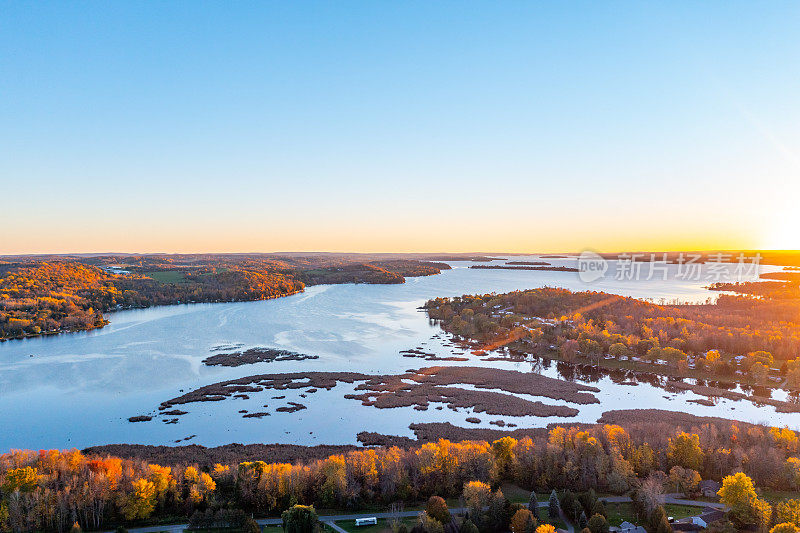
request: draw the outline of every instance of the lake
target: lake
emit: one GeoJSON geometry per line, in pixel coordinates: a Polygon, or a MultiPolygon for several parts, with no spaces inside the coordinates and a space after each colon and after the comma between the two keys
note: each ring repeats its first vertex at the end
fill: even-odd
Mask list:
{"type": "MultiPolygon", "coordinates": [[[[377,409],[343,397],[356,385],[339,384],[330,391],[322,389],[301,399],[302,390],[261,392],[246,398],[181,406],[188,412],[175,424],[165,424],[160,417],[140,424],[127,421],[130,416],[157,413],[158,404],[200,386],[254,374],[313,371],[346,371],[387,374],[433,365],[488,366],[538,372],[558,378],[557,366],[523,362],[484,362],[470,355],[469,363],[433,362],[402,357],[398,352],[420,346],[437,355],[452,355],[454,348],[419,308],[429,298],[555,286],[576,290],[598,290],[653,300],[704,301],[719,294],[703,288],[710,281],[669,279],[616,280],[612,275],[585,285],[574,272],[492,270],[470,269],[472,262],[452,262],[453,269],[431,277],[409,278],[403,285],[336,285],[308,287],[303,293],[281,299],[253,302],[169,306],[109,313],[110,324],[99,330],[0,343],[0,451],[16,448],[67,448],[116,443],[160,444],[193,443],[211,446],[232,443],[261,443],[338,444],[355,443],[358,431],[414,436],[407,426],[412,422],[448,421],[460,426],[491,427],[488,421],[502,419],[522,427],[539,427],[552,422],[595,421],[604,410],[633,408],[668,409],[775,425],[800,426],[800,414],[776,414],[773,407],[757,407],[749,402],[722,400],[713,408],[686,402],[700,397],[692,393],[672,394],[652,385],[618,385],[607,377],[588,383],[601,389],[600,404],[576,405],[549,399],[546,403],[576,407],[581,413],[572,418],[489,416],[466,409],[417,411],[412,408],[377,409]],[[274,362],[234,367],[209,367],[202,364],[216,346],[233,344],[249,347],[275,347],[318,356],[316,360],[274,362]],[[295,413],[275,413],[275,408],[289,401],[301,402],[309,408],[295,413]],[[271,417],[243,418],[239,410],[262,411],[268,403],[271,417]],[[478,425],[464,422],[470,415],[482,419],[478,425]],[[270,398],[278,394],[287,396],[282,401],[270,398]]],[[[574,266],[575,260],[545,259],[555,265],[574,266]]],[[[538,260],[538,256],[513,256],[513,260],[538,260]]]]}

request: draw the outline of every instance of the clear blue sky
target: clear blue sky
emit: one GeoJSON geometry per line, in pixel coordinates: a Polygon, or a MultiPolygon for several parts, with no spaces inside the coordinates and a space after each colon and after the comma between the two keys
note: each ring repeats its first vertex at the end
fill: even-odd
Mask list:
{"type": "Polygon", "coordinates": [[[94,251],[266,251],[281,250],[512,251],[702,247],[800,247],[800,240],[780,227],[800,223],[800,2],[398,2],[0,2],[0,253],[94,251]]]}

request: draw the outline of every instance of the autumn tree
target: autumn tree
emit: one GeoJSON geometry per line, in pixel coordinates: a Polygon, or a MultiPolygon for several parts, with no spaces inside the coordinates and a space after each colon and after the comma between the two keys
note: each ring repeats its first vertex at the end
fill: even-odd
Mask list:
{"type": "Polygon", "coordinates": [[[642,502],[648,515],[655,511],[655,509],[663,505],[664,501],[664,494],[662,478],[655,475],[651,475],[643,481],[639,490],[639,494],[642,502]]]}
{"type": "Polygon", "coordinates": [[[514,459],[514,448],[517,443],[516,439],[509,436],[496,440],[492,444],[492,451],[494,456],[495,462],[499,477],[503,478],[507,478],[510,472],[512,463],[514,459]]]}
{"type": "Polygon", "coordinates": [[[742,472],[739,472],[723,478],[722,486],[718,492],[718,495],[722,503],[732,508],[736,508],[749,505],[757,496],[752,479],[742,472]]]}
{"type": "Polygon", "coordinates": [[[779,523],[772,528],[769,533],[799,533],[800,529],[793,523],[779,523]]]}
{"type": "Polygon", "coordinates": [[[5,479],[0,487],[4,493],[8,494],[17,491],[25,493],[33,491],[36,487],[38,482],[39,476],[36,469],[29,466],[8,470],[5,475],[5,479]]]}
{"type": "Polygon", "coordinates": [[[739,472],[733,475],[725,477],[721,488],[718,493],[721,502],[731,507],[731,518],[740,525],[757,524],[763,527],[770,523],[772,509],[768,502],[758,499],[752,480],[745,473],[739,472]]]}
{"type": "Polygon", "coordinates": [[[684,468],[680,466],[675,466],[670,469],[669,474],[670,480],[678,492],[681,492],[687,495],[694,492],[697,488],[700,481],[701,481],[701,477],[697,471],[692,469],[684,468]]]}
{"type": "Polygon", "coordinates": [[[448,524],[452,519],[447,504],[444,499],[438,496],[431,496],[428,500],[426,506],[426,513],[432,518],[443,524],[448,524]]]}
{"type": "Polygon", "coordinates": [[[560,359],[567,362],[570,362],[574,360],[577,354],[579,345],[577,341],[573,339],[569,339],[564,342],[559,348],[560,359]]]}
{"type": "Polygon", "coordinates": [[[609,525],[605,517],[599,514],[594,514],[588,521],[588,527],[592,533],[609,533],[609,525]]]}
{"type": "Polygon", "coordinates": [[[475,516],[479,515],[484,507],[488,505],[489,499],[491,495],[491,490],[488,484],[478,481],[469,481],[471,482],[465,483],[462,495],[471,516],[475,516]]]}
{"type": "Polygon", "coordinates": [[[533,533],[537,525],[532,513],[527,509],[519,509],[514,514],[510,522],[510,529],[512,533],[533,533]]]}
{"type": "Polygon", "coordinates": [[[781,523],[791,523],[797,526],[800,526],[800,500],[794,499],[790,499],[778,503],[775,509],[775,521],[781,523]]]}
{"type": "Polygon", "coordinates": [[[131,520],[145,518],[149,517],[155,508],[156,500],[156,487],[152,481],[142,478],[138,478],[132,482],[132,489],[130,493],[125,496],[122,506],[122,513],[126,520],[131,520]]]}
{"type": "Polygon", "coordinates": [[[700,445],[698,434],[691,434],[682,432],[668,440],[667,456],[671,464],[698,471],[703,467],[704,454],[700,445]]]}
{"type": "Polygon", "coordinates": [[[295,505],[282,513],[281,517],[283,526],[283,530],[287,533],[314,533],[318,528],[318,518],[315,510],[313,506],[299,505],[295,505]]]}

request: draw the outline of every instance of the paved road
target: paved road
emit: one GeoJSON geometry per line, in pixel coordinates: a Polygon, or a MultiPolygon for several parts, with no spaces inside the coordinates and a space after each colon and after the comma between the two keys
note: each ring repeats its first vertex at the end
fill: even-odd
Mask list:
{"type": "MultiPolygon", "coordinates": [[[[685,505],[701,507],[709,507],[717,509],[727,510],[727,506],[721,503],[715,502],[709,502],[697,500],[688,500],[684,498],[682,494],[666,494],[664,500],[665,503],[670,504],[685,505]]],[[[630,497],[626,496],[611,496],[609,497],[601,497],[600,499],[606,502],[613,503],[629,503],[632,501],[630,497]]]]}
{"type": "MultiPolygon", "coordinates": [[[[380,512],[352,514],[332,515],[325,515],[319,516],[319,520],[324,523],[331,525],[338,533],[347,532],[333,523],[336,521],[353,521],[358,518],[363,518],[374,517],[380,519],[387,519],[397,517],[416,517],[422,511],[418,510],[404,511],[398,513],[380,512]]],[[[188,526],[187,522],[182,524],[177,524],[158,526],[152,526],[137,528],[130,528],[128,533],[157,533],[161,532],[178,533],[182,533],[188,526]]],[[[281,518],[262,518],[255,521],[261,526],[280,526],[282,522],[281,518]]],[[[451,508],[450,511],[455,514],[463,514],[467,508],[451,508]]]]}
{"type": "MultiPolygon", "coordinates": [[[[374,517],[380,519],[388,519],[396,517],[416,517],[421,510],[413,510],[396,513],[381,512],[334,515],[324,515],[319,517],[320,521],[331,526],[338,533],[349,533],[334,523],[336,521],[353,521],[358,518],[374,517]]],[[[718,503],[683,499],[680,494],[667,494],[665,498],[665,503],[722,509],[728,509],[725,505],[718,503]]],[[[180,524],[134,528],[129,529],[129,533],[157,533],[161,532],[174,533],[183,533],[189,524],[180,524]]],[[[255,521],[261,526],[279,526],[283,523],[280,518],[262,518],[255,521]]],[[[632,501],[628,496],[611,496],[599,498],[605,502],[614,503],[628,503],[632,501]]],[[[567,526],[568,533],[574,533],[574,528],[562,511],[561,518],[567,526]]],[[[458,515],[465,513],[466,508],[451,508],[451,512],[458,515]]],[[[539,502],[539,507],[548,508],[548,501],[539,502]]]]}
{"type": "MultiPolygon", "coordinates": [[[[563,510],[559,507],[559,514],[561,519],[564,523],[565,524],[567,529],[565,530],[569,533],[574,533],[574,528],[571,522],[567,519],[566,515],[563,510]]],[[[542,504],[542,503],[538,504],[541,508],[542,504]]],[[[548,508],[549,506],[549,501],[548,503],[548,508]]],[[[560,528],[559,531],[561,531],[560,528]]]]}

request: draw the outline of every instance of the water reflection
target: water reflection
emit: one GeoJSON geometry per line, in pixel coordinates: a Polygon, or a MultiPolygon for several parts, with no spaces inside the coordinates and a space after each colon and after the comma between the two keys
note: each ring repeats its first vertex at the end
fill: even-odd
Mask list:
{"type": "MultiPolygon", "coordinates": [[[[197,407],[177,425],[127,423],[128,417],[155,409],[161,401],[204,385],[253,374],[312,371],[355,371],[374,374],[398,373],[430,363],[400,357],[400,351],[423,345],[443,358],[462,352],[419,308],[427,299],[474,293],[502,292],[546,286],[580,290],[602,290],[636,298],[703,301],[710,297],[703,280],[603,280],[591,286],[583,284],[575,273],[468,269],[472,262],[453,263],[453,270],[400,285],[348,285],[311,287],[296,296],[260,302],[180,305],[119,312],[110,315],[111,325],[96,331],[0,343],[0,426],[14,431],[0,431],[0,452],[13,447],[64,447],[111,443],[167,444],[196,433],[195,443],[209,445],[239,442],[355,443],[355,434],[362,429],[409,436],[408,423],[415,421],[448,421],[463,426],[465,413],[397,411],[365,408],[341,398],[342,389],[323,394],[304,413],[261,420],[243,419],[227,401],[197,407]],[[234,368],[208,367],[201,363],[215,345],[234,343],[249,347],[273,347],[320,356],[320,360],[265,363],[234,368]],[[346,419],[330,424],[331,406],[338,408],[346,419]]],[[[580,416],[566,421],[595,421],[604,410],[635,407],[686,410],[705,407],[685,403],[696,394],[679,391],[684,399],[665,398],[666,379],[651,373],[600,369],[592,365],[573,365],[504,350],[491,355],[505,358],[499,361],[484,361],[468,354],[469,363],[436,362],[431,364],[464,364],[530,371],[597,385],[602,403],[580,407],[580,416]]],[[[777,415],[772,407],[758,411],[737,403],[734,415],[747,421],[773,420],[800,421],[800,415],[777,415]]],[[[709,386],[765,398],[762,388],[737,389],[729,383],[708,381],[709,386]]],[[[564,418],[513,420],[522,427],[564,422],[564,418]]],[[[773,397],[799,403],[797,395],[772,390],[773,397]]],[[[731,400],[719,401],[719,409],[729,409],[731,400]]],[[[553,265],[566,265],[568,260],[550,260],[553,265]]],[[[702,414],[723,414],[708,407],[702,414]]]]}

